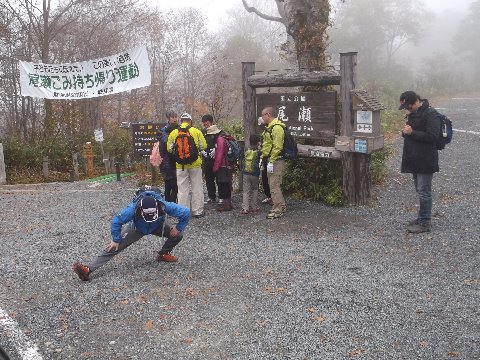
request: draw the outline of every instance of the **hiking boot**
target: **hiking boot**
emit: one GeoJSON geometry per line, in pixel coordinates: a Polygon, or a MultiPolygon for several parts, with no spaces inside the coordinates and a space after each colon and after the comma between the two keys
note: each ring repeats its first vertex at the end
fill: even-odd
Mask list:
{"type": "Polygon", "coordinates": [[[177,261],[177,257],[173,255],[169,252],[161,253],[159,252],[156,258],[157,261],[162,262],[160,261],[167,262],[175,262],[177,261]]]}
{"type": "Polygon", "coordinates": [[[244,216],[249,214],[249,211],[244,209],[242,209],[240,213],[240,215],[243,215],[244,216]]]}
{"type": "Polygon", "coordinates": [[[273,205],[273,202],[271,198],[266,198],[260,203],[264,204],[273,205]]]}
{"type": "Polygon", "coordinates": [[[233,205],[232,207],[231,199],[224,199],[222,203],[218,205],[217,211],[223,212],[228,211],[234,210],[233,209],[233,205]]]}
{"type": "Polygon", "coordinates": [[[77,262],[75,263],[74,263],[72,268],[73,270],[82,281],[88,281],[89,279],[90,270],[88,266],[85,265],[78,262],[77,262]]]}
{"type": "Polygon", "coordinates": [[[285,213],[283,212],[272,211],[267,214],[266,219],[274,219],[282,217],[285,213]]]}
{"type": "Polygon", "coordinates": [[[417,219],[413,220],[412,220],[407,223],[408,227],[409,226],[415,225],[419,223],[419,220],[417,219]]]}
{"type": "Polygon", "coordinates": [[[419,234],[417,233],[429,232],[431,231],[431,227],[430,223],[422,223],[418,222],[417,224],[408,225],[407,230],[409,233],[419,234]]]}

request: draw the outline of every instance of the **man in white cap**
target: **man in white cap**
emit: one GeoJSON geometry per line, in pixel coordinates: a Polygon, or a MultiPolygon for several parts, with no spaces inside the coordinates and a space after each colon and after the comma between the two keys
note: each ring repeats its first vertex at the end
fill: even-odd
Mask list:
{"type": "Polygon", "coordinates": [[[167,150],[172,153],[176,162],[176,168],[178,191],[178,204],[182,205],[190,209],[194,218],[199,218],[205,216],[204,209],[203,182],[202,177],[202,159],[200,155],[201,151],[207,148],[207,144],[204,136],[200,130],[192,126],[192,118],[190,114],[185,113],[180,116],[181,123],[179,128],[174,130],[169,134],[167,144],[167,150]],[[190,200],[190,189],[192,194],[190,200]]]}

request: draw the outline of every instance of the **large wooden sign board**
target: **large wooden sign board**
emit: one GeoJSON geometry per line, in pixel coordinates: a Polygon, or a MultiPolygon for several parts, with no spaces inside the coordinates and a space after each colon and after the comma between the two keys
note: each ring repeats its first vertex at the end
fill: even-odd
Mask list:
{"type": "Polygon", "coordinates": [[[332,140],[335,136],[335,131],[337,104],[337,92],[326,92],[312,93],[304,92],[302,93],[281,93],[257,94],[256,98],[257,112],[259,117],[263,108],[271,105],[274,109],[274,116],[285,123],[291,134],[296,138],[319,139],[332,140]]]}
{"type": "Polygon", "coordinates": [[[152,123],[142,124],[135,123],[131,124],[133,133],[133,141],[134,157],[145,157],[150,156],[153,145],[157,140],[156,135],[157,131],[162,127],[162,124],[152,123]]]}

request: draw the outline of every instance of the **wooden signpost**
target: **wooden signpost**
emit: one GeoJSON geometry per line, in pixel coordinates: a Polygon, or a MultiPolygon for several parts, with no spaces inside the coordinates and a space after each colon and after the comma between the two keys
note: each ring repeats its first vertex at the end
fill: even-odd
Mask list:
{"type": "Polygon", "coordinates": [[[94,176],[93,154],[93,152],[92,143],[88,142],[84,145],[83,150],[83,157],[85,158],[87,165],[87,174],[88,178],[93,178],[94,176]]]}
{"type": "Polygon", "coordinates": [[[249,147],[248,139],[251,134],[259,134],[261,130],[256,121],[263,108],[272,105],[277,118],[285,123],[293,136],[300,139],[325,140],[332,143],[332,146],[318,146],[298,144],[299,156],[341,160],[343,172],[343,193],[349,203],[358,204],[365,204],[370,197],[371,180],[370,173],[370,160],[372,152],[383,147],[383,138],[380,134],[380,118],[379,111],[384,108],[372,97],[363,91],[356,89],[356,52],[340,54],[340,73],[332,70],[311,72],[301,71],[261,75],[255,75],[255,62],[242,62],[242,73],[244,108],[244,125],[246,146],[249,147]],[[328,91],[316,92],[256,94],[256,89],[265,87],[324,86],[336,86],[340,85],[341,116],[337,122],[337,93],[328,91]]]}

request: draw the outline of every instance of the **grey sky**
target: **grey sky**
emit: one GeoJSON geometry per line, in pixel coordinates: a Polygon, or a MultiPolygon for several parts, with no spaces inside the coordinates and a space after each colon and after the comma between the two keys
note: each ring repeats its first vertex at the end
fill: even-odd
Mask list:
{"type": "MultiPolygon", "coordinates": [[[[228,9],[235,5],[241,5],[242,1],[240,0],[178,0],[165,2],[165,0],[148,0],[151,4],[159,6],[162,9],[166,9],[188,7],[195,7],[202,10],[207,16],[214,28],[216,28],[215,24],[219,24],[225,21],[225,14],[228,9]]],[[[450,0],[423,0],[428,8],[437,12],[441,12],[448,9],[455,9],[458,11],[465,11],[474,0],[457,0],[453,2],[450,0]]],[[[248,0],[249,5],[253,6],[259,3],[259,0],[248,0]]],[[[355,0],[346,0],[350,2],[355,0]]]]}

